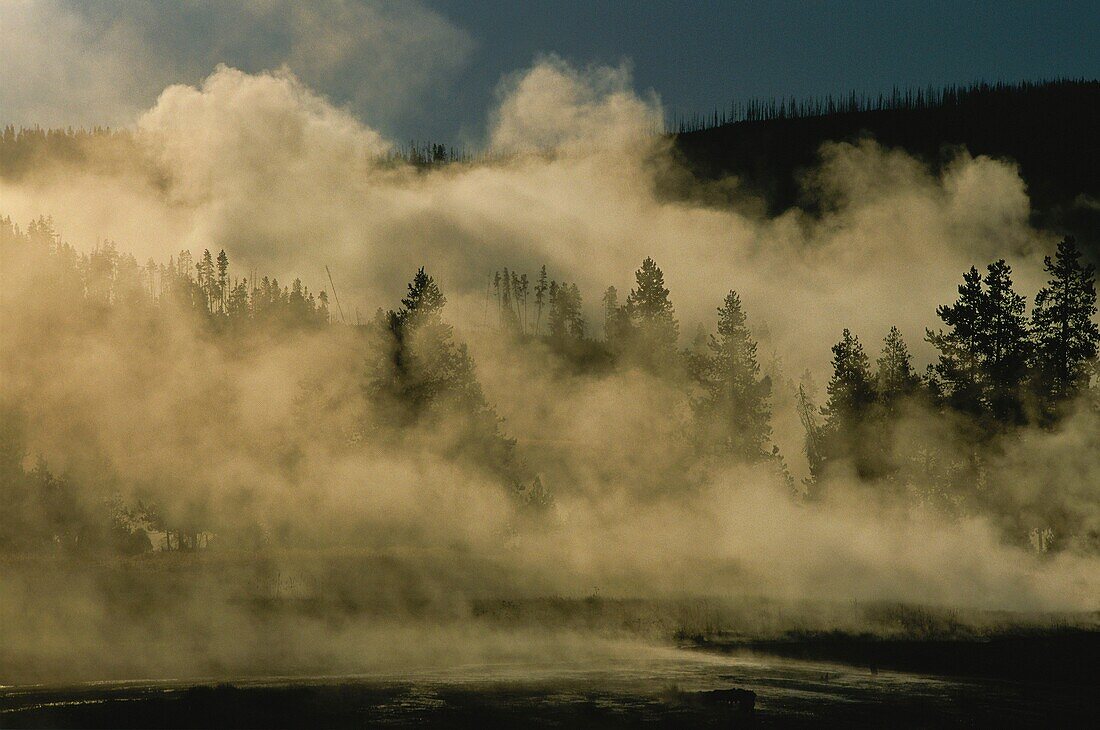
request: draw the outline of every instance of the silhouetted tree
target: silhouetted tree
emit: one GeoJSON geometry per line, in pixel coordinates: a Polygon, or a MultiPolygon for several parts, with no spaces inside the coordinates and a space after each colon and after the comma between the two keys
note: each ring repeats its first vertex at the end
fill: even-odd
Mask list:
{"type": "Polygon", "coordinates": [[[514,285],[519,282],[505,267],[499,283],[501,295],[500,305],[501,321],[501,326],[504,331],[512,333],[518,332],[520,328],[513,301],[514,285]]]}
{"type": "Polygon", "coordinates": [[[707,450],[731,456],[741,461],[752,462],[761,460],[768,455],[766,445],[771,435],[769,398],[771,393],[771,378],[761,377],[756,355],[757,345],[748,329],[739,296],[731,290],[719,309],[717,336],[710,336],[708,344],[709,353],[703,374],[704,397],[696,404],[696,418],[701,430],[701,439],[707,450]]]}
{"type": "Polygon", "coordinates": [[[1097,313],[1094,268],[1092,264],[1082,265],[1080,252],[1073,237],[1067,237],[1059,243],[1053,260],[1048,256],[1044,258],[1045,269],[1051,276],[1047,284],[1037,293],[1032,318],[1032,330],[1035,340],[1035,364],[1033,381],[1042,417],[1048,421],[1056,415],[1061,404],[1076,397],[1089,382],[1089,362],[1096,358],[1100,332],[1092,318],[1097,313]]]}
{"type": "Polygon", "coordinates": [[[580,292],[576,284],[571,284],[551,282],[548,323],[550,341],[565,351],[584,339],[585,329],[580,292]]]}
{"type": "Polygon", "coordinates": [[[965,275],[956,304],[940,306],[936,311],[950,330],[927,333],[927,340],[941,352],[934,370],[942,383],[948,404],[961,411],[997,423],[1020,423],[1023,418],[1022,384],[1027,372],[1030,350],[1024,298],[1013,291],[1010,268],[1003,259],[989,265],[984,281],[973,266],[965,275]]]}
{"type": "Polygon", "coordinates": [[[517,286],[515,287],[519,300],[517,303],[517,310],[522,304],[521,332],[526,335],[528,330],[528,302],[529,280],[527,274],[525,273],[519,277],[517,286]]]}
{"type": "Polygon", "coordinates": [[[218,313],[224,313],[226,309],[226,297],[228,296],[229,284],[229,259],[224,249],[219,252],[216,263],[217,267],[216,292],[217,293],[218,313]]]}
{"type": "Polygon", "coordinates": [[[978,340],[982,355],[983,372],[987,381],[989,408],[995,420],[1007,423],[1021,423],[1024,417],[1022,387],[1026,377],[1032,349],[1025,312],[1025,298],[1012,290],[1011,269],[1003,259],[990,264],[984,282],[987,289],[978,340]]]}
{"type": "Polygon", "coordinates": [[[535,334],[538,335],[541,333],[541,320],[543,308],[546,301],[546,296],[549,289],[546,269],[546,265],[541,265],[539,275],[535,289],[535,299],[537,311],[536,315],[535,334]]]}
{"type": "Polygon", "coordinates": [[[883,348],[877,362],[876,384],[879,400],[888,411],[892,410],[896,403],[915,394],[919,389],[921,382],[919,377],[913,369],[909,352],[900,332],[896,326],[892,326],[884,340],[883,348]]]}
{"type": "Polygon", "coordinates": [[[453,459],[468,460],[495,473],[517,494],[527,499],[526,485],[529,481],[515,455],[515,441],[500,434],[498,417],[486,400],[475,376],[473,363],[464,344],[455,343],[452,327],[442,318],[446,299],[432,277],[420,267],[409,286],[400,309],[377,317],[376,323],[385,344],[382,358],[372,363],[367,375],[367,391],[371,399],[385,410],[387,428],[415,426],[434,430],[438,434],[445,455],[453,459]]]}
{"type": "Polygon", "coordinates": [[[946,332],[927,330],[926,340],[940,351],[938,363],[934,367],[948,403],[958,410],[976,415],[980,412],[982,400],[981,354],[979,340],[982,323],[981,317],[985,307],[980,275],[976,267],[971,267],[958,289],[959,297],[954,305],[944,305],[937,308],[937,314],[950,329],[946,332]]]}
{"type": "Polygon", "coordinates": [[[842,459],[850,459],[860,477],[870,476],[871,464],[865,449],[864,437],[869,433],[870,419],[875,401],[874,381],[869,366],[869,361],[860,342],[848,329],[844,329],[841,340],[833,347],[833,374],[827,386],[828,399],[821,411],[826,420],[823,430],[823,455],[826,463],[842,459]]]}
{"type": "Polygon", "coordinates": [[[618,293],[616,287],[610,285],[605,291],[602,300],[604,312],[604,333],[605,341],[611,346],[615,338],[616,319],[618,315],[619,311],[618,293]]]}
{"type": "Polygon", "coordinates": [[[803,452],[807,460],[810,475],[802,480],[806,489],[805,496],[810,502],[820,498],[826,456],[825,431],[824,426],[819,419],[819,411],[812,397],[808,383],[810,378],[808,371],[799,385],[796,400],[796,410],[804,430],[803,452]]]}
{"type": "Polygon", "coordinates": [[[669,296],[669,291],[664,285],[663,273],[652,259],[647,257],[636,272],[636,287],[628,294],[626,306],[633,326],[631,342],[635,357],[658,370],[667,368],[676,362],[676,345],[678,338],[679,328],[669,296]]]}

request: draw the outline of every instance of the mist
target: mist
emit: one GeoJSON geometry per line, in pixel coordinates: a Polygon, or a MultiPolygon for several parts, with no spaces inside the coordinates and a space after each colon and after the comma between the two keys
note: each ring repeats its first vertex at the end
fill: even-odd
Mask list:
{"type": "MultiPolygon", "coordinates": [[[[1007,258],[1017,290],[1034,296],[1058,236],[1030,227],[1028,191],[1013,162],[956,152],[941,171],[873,141],[828,144],[802,182],[817,211],[794,209],[775,216],[734,178],[708,184],[690,176],[659,129],[665,116],[656,94],[635,91],[628,66],[579,68],[549,55],[502,81],[481,154],[467,161],[418,169],[393,155],[400,145],[317,92],[287,68],[255,74],[220,65],[197,85],[169,85],[135,120],[119,150],[90,151],[81,161],[38,159],[19,175],[0,175],[0,213],[21,225],[48,215],[61,239],[82,252],[101,250],[107,238],[139,263],[225,250],[236,277],[294,279],[327,294],[331,325],[219,338],[191,310],[175,303],[81,308],[70,292],[49,285],[42,254],[13,244],[3,250],[0,398],[20,430],[27,470],[38,457],[81,489],[80,502],[155,503],[169,522],[196,522],[215,545],[189,562],[183,554],[107,558],[14,556],[0,562],[0,656],[23,677],[213,674],[270,667],[289,672],[336,666],[359,672],[508,656],[646,651],[637,637],[602,631],[593,645],[582,631],[490,626],[477,619],[477,600],[554,596],[652,599],[765,597],[776,602],[897,602],[987,610],[1100,611],[1100,562],[1093,541],[1100,527],[1098,416],[1084,401],[1054,429],[1024,426],[1014,449],[990,450],[988,473],[1003,488],[1005,512],[944,509],[933,499],[878,492],[851,470],[831,473],[826,500],[807,502],[801,485],[810,475],[796,400],[798,383],[829,381],[829,349],[847,328],[860,336],[873,360],[891,325],[905,336],[919,371],[936,356],[923,337],[969,267],[1007,258]],[[603,336],[601,294],[613,284],[624,298],[646,256],[662,267],[685,349],[699,328],[713,333],[723,296],[736,289],[772,388],[770,441],[781,459],[755,463],[704,463],[687,437],[698,388],[684,372],[659,372],[630,361],[584,370],[539,338],[521,342],[500,329],[491,278],[499,268],[577,283],[591,339],[603,336]],[[508,492],[497,471],[466,438],[467,417],[455,411],[404,425],[372,399],[364,375],[385,350],[368,324],[378,310],[396,308],[418,267],[425,267],[448,299],[442,317],[468,347],[474,374],[528,485],[536,476],[552,497],[538,508],[508,492]],[[1073,529],[1052,552],[1030,549],[1027,530],[1047,528],[1055,512],[1073,529]],[[320,608],[288,617],[263,607],[272,599],[314,601],[320,608]],[[411,647],[378,660],[380,645],[411,647]]],[[[892,438],[898,455],[915,443],[955,448],[957,433],[925,405],[912,404],[892,438]]]]}

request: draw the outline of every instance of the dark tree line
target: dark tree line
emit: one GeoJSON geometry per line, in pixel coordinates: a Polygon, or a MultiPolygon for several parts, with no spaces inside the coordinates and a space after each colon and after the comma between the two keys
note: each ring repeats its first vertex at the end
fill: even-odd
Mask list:
{"type": "Polygon", "coordinates": [[[105,240],[88,253],[78,253],[58,235],[50,218],[42,217],[31,222],[24,231],[6,216],[0,219],[0,246],[10,253],[20,252],[34,260],[39,274],[45,277],[44,283],[69,298],[100,306],[116,305],[126,308],[172,304],[192,311],[215,327],[237,327],[248,324],[291,328],[318,327],[327,324],[330,318],[328,294],[324,290],[315,295],[297,278],[287,287],[267,276],[238,278],[231,272],[229,258],[224,250],[214,254],[205,249],[196,262],[186,249],[160,265],[151,259],[142,265],[130,254],[120,253],[113,242],[105,240]]]}
{"type": "Polygon", "coordinates": [[[717,311],[717,333],[703,336],[701,346],[680,350],[680,327],[663,272],[652,258],[645,258],[635,273],[635,283],[621,304],[617,288],[610,286],[602,296],[603,339],[594,338],[585,320],[578,285],[549,279],[545,266],[541,267],[534,289],[534,309],[525,309],[528,276],[505,270],[492,278],[500,330],[522,338],[526,335],[541,341],[565,361],[580,371],[613,368],[639,368],[658,377],[691,384],[692,422],[688,437],[703,458],[748,463],[773,460],[781,464],[777,449],[771,443],[771,380],[762,375],[753,338],[737,292],[731,290],[717,311]],[[547,325],[541,325],[544,305],[547,311],[547,325]]]}
{"type": "MultiPolygon", "coordinates": [[[[819,405],[811,388],[799,388],[796,405],[806,433],[805,450],[810,469],[804,493],[811,500],[826,498],[831,481],[848,477],[898,497],[923,484],[920,498],[948,509],[973,508],[1010,512],[991,489],[988,463],[1024,425],[1054,429],[1078,407],[1096,373],[1098,332],[1094,268],[1085,263],[1073,239],[1067,237],[1044,263],[1049,277],[1029,315],[1024,297],[1014,290],[1010,267],[1003,259],[965,273],[955,301],[936,310],[943,326],[925,335],[939,355],[923,374],[918,374],[900,331],[890,328],[874,364],[857,336],[846,329],[832,351],[832,376],[819,405]],[[904,432],[915,414],[934,415],[939,429],[904,432]]],[[[786,475],[783,459],[772,440],[773,381],[762,372],[755,338],[737,291],[726,293],[709,332],[701,328],[688,348],[680,349],[680,326],[662,270],[651,258],[644,259],[625,298],[612,286],[602,294],[603,335],[600,339],[587,324],[578,285],[550,278],[544,265],[534,278],[504,268],[488,282],[499,333],[518,344],[537,343],[576,373],[637,369],[682,390],[691,409],[681,437],[692,473],[728,464],[764,464],[786,475]]],[[[423,434],[445,458],[464,464],[502,487],[501,496],[540,510],[552,503],[549,488],[527,465],[480,386],[473,359],[445,316],[447,298],[424,268],[417,270],[399,307],[378,313],[357,329],[367,352],[362,379],[365,410],[358,428],[370,441],[401,448],[411,429],[423,434]]],[[[0,218],[0,253],[18,252],[34,265],[42,285],[60,292],[76,311],[101,312],[104,308],[184,311],[227,345],[250,331],[273,332],[334,326],[324,291],[315,296],[297,279],[288,287],[266,277],[234,278],[227,254],[204,251],[196,262],[186,250],[164,265],[140,264],[107,242],[82,255],[60,239],[48,218],[35,220],[24,230],[0,218]]],[[[152,504],[125,505],[116,500],[89,508],[68,476],[53,474],[44,460],[27,469],[17,404],[8,404],[0,453],[0,481],[7,510],[0,541],[4,550],[53,547],[140,550],[149,528],[166,534],[170,549],[191,549],[203,545],[207,517],[198,513],[166,521],[152,504]]],[[[1020,524],[1005,527],[1019,536],[1020,524]]]]}
{"type": "Polygon", "coordinates": [[[956,302],[936,310],[948,329],[927,332],[927,339],[940,352],[929,381],[935,395],[946,405],[976,418],[987,433],[1030,422],[1051,425],[1088,385],[1100,335],[1093,317],[1096,313],[1095,268],[1084,262],[1073,238],[1067,237],[1059,243],[1054,258],[1044,257],[1045,270],[1051,279],[1036,295],[1031,317],[1027,316],[1025,298],[1013,290],[1010,267],[1003,259],[989,264],[983,278],[975,267],[965,274],[956,302]]]}
{"type": "Polygon", "coordinates": [[[465,149],[433,142],[418,142],[414,140],[406,144],[395,147],[386,157],[386,161],[393,163],[408,164],[420,169],[424,169],[456,163],[465,163],[475,161],[475,156],[465,149]]]}
{"type": "Polygon", "coordinates": [[[536,475],[529,474],[516,454],[515,441],[501,434],[499,417],[486,399],[476,377],[474,364],[464,344],[455,340],[452,326],[444,320],[445,297],[432,277],[421,267],[408,286],[408,293],[397,310],[378,311],[367,330],[377,341],[367,368],[365,387],[369,401],[382,412],[364,423],[364,428],[383,438],[399,437],[406,428],[426,428],[443,447],[444,456],[488,469],[504,486],[528,505],[545,508],[549,503],[549,495],[536,475]]]}
{"type": "MultiPolygon", "coordinates": [[[[48,291],[48,300],[73,327],[96,327],[107,308],[129,316],[155,316],[163,308],[189,313],[211,334],[235,342],[250,333],[280,333],[326,326],[330,320],[326,292],[315,295],[297,279],[287,288],[270,278],[237,279],[232,275],[227,254],[204,251],[197,261],[185,250],[165,264],[139,264],[132,255],[120,253],[112,242],[105,240],[88,253],[80,253],[59,237],[49,217],[32,220],[24,230],[5,217],[0,218],[0,253],[6,267],[15,260],[34,281],[27,291],[48,291]]],[[[33,468],[27,468],[22,426],[27,404],[2,403],[0,443],[4,464],[0,472],[0,496],[7,500],[0,532],[0,550],[60,549],[81,552],[111,549],[129,553],[155,546],[180,551],[207,545],[209,517],[200,510],[166,519],[154,506],[138,503],[128,505],[115,498],[97,501],[70,474],[56,474],[39,454],[33,468]],[[148,532],[164,535],[158,546],[149,543],[148,532]]]]}
{"type": "Polygon", "coordinates": [[[1094,262],[1100,261],[1100,215],[1094,207],[1080,204],[1080,196],[1096,199],[1100,194],[1100,168],[1086,151],[1096,148],[1096,129],[1100,121],[1100,81],[1093,79],[1011,84],[978,84],[967,89],[925,90],[919,100],[916,92],[872,99],[825,100],[793,104],[757,104],[750,120],[685,125],[689,128],[675,135],[675,145],[693,173],[707,180],[737,175],[744,188],[760,195],[775,215],[795,205],[813,209],[819,202],[807,196],[800,171],[818,167],[822,145],[829,142],[854,142],[871,137],[885,148],[903,150],[940,172],[954,157],[951,151],[962,146],[972,155],[1015,160],[1027,185],[1034,223],[1041,228],[1076,232],[1084,252],[1094,262]]]}
{"type": "Polygon", "coordinates": [[[974,267],[964,274],[955,302],[937,308],[944,327],[926,332],[926,340],[937,349],[937,358],[920,377],[913,368],[907,347],[896,327],[888,333],[874,369],[858,337],[846,329],[833,349],[833,373],[827,387],[827,401],[818,411],[804,389],[799,396],[811,474],[808,484],[812,496],[820,496],[829,480],[838,470],[895,490],[916,479],[937,481],[945,494],[959,506],[988,507],[1000,498],[989,484],[986,460],[1009,449],[1019,428],[1029,425],[1052,429],[1081,405],[1096,374],[1099,333],[1094,317],[1097,311],[1094,266],[1084,263],[1072,237],[1059,242],[1055,256],[1044,258],[1049,281],[1037,294],[1029,317],[1024,297],[1013,289],[1010,266],[1002,259],[988,265],[984,276],[974,267]],[[949,429],[940,439],[921,442],[922,432],[907,433],[910,443],[899,445],[894,438],[905,414],[916,408],[938,414],[949,429]]]}
{"type": "MultiPolygon", "coordinates": [[[[133,170],[156,176],[157,172],[152,161],[145,157],[132,132],[105,127],[79,128],[67,128],[17,127],[7,124],[0,133],[0,177],[18,180],[36,168],[54,162],[87,167],[103,172],[133,170]]],[[[413,141],[397,145],[378,159],[382,164],[407,165],[424,170],[456,163],[468,163],[480,160],[482,156],[464,149],[436,142],[413,141]]]]}
{"type": "Polygon", "coordinates": [[[852,90],[847,95],[797,99],[793,98],[752,99],[747,101],[732,100],[726,109],[716,108],[709,114],[680,115],[665,133],[678,134],[701,131],[734,123],[811,118],[829,115],[873,112],[918,111],[941,107],[958,107],[983,104],[993,100],[1001,102],[1020,96],[1039,88],[1088,84],[1087,79],[1060,79],[1034,82],[979,82],[968,85],[951,85],[943,87],[928,86],[903,89],[895,85],[890,93],[869,94],[852,90]]]}

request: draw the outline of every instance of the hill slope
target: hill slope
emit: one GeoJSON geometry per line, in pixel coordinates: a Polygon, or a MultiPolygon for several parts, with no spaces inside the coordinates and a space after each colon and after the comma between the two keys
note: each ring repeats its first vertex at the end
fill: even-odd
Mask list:
{"type": "Polygon", "coordinates": [[[827,141],[853,141],[869,135],[888,147],[901,148],[937,167],[950,158],[953,148],[964,145],[972,154],[1012,159],[1018,162],[1034,205],[1034,224],[1079,235],[1095,253],[1100,243],[1100,81],[1061,81],[1011,86],[981,86],[937,98],[934,103],[890,105],[886,108],[851,110],[811,115],[774,115],[766,119],[739,121],[676,134],[676,147],[691,169],[706,180],[733,174],[765,198],[773,212],[795,205],[813,205],[800,197],[799,172],[815,163],[820,145],[827,141]]]}

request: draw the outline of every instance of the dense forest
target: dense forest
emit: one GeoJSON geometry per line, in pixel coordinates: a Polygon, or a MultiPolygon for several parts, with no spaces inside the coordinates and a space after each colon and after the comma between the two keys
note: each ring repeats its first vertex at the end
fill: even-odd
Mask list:
{"type": "Polygon", "coordinates": [[[697,174],[710,180],[734,174],[764,198],[775,213],[796,204],[813,205],[803,194],[799,176],[814,166],[820,146],[826,141],[848,141],[871,136],[886,146],[902,149],[936,166],[945,163],[956,147],[964,147],[972,154],[1017,161],[1034,205],[1033,216],[1038,225],[1075,231],[1093,261],[1100,255],[1100,220],[1095,202],[1100,198],[1100,169],[1096,157],[1096,131],[1100,126],[1100,82],[1093,80],[1062,80],[1049,82],[984,84],[940,89],[894,90],[890,95],[851,95],[840,98],[733,103],[729,110],[692,117],[673,125],[677,149],[697,174]]]}
{"type": "MultiPolygon", "coordinates": [[[[676,478],[635,473],[628,478],[660,480],[656,489],[689,493],[710,473],[736,463],[770,470],[807,509],[829,500],[832,485],[857,483],[870,499],[932,509],[948,516],[983,514],[997,524],[1005,539],[1045,553],[1073,546],[1088,553],[1100,550],[1100,527],[1072,495],[1014,488],[1013,452],[1033,430],[1056,433],[1067,420],[1100,417],[1095,275],[1072,237],[1066,237],[1045,260],[1048,282],[1029,300],[1014,288],[1010,263],[1002,259],[962,273],[957,299],[936,309],[941,325],[925,334],[938,355],[921,373],[896,327],[884,334],[877,356],[846,328],[832,350],[832,373],[824,392],[763,373],[751,320],[735,290],[718,303],[711,331],[683,337],[663,271],[650,257],[640,263],[632,289],[622,298],[613,286],[602,293],[603,322],[587,323],[578,285],[552,278],[544,265],[533,276],[503,268],[490,278],[494,336],[512,350],[526,350],[560,381],[638,371],[678,392],[686,411],[674,445],[676,478]],[[771,433],[775,400],[793,400],[803,427],[808,476],[796,481],[771,433]]],[[[303,334],[334,338],[356,352],[361,409],[341,432],[327,435],[344,450],[367,444],[409,449],[409,432],[427,433],[434,450],[499,484],[499,499],[512,502],[534,524],[549,517],[561,479],[534,469],[539,443],[516,443],[483,393],[473,359],[448,317],[446,294],[424,267],[415,272],[400,303],[363,323],[349,324],[326,292],[233,271],[226,251],[181,252],[166,262],[141,264],[108,241],[83,254],[65,242],[47,217],[31,221],[24,229],[8,218],[0,219],[0,257],[30,274],[29,291],[50,291],[52,314],[66,331],[94,334],[114,320],[151,343],[177,325],[233,357],[303,334]]],[[[123,498],[136,490],[106,477],[92,490],[26,448],[22,426],[35,404],[6,398],[0,438],[0,551],[11,553],[191,550],[217,543],[244,547],[296,540],[260,523],[231,537],[219,516],[200,503],[166,511],[156,502],[157,487],[145,490],[146,499],[123,498]]],[[[301,429],[316,428],[316,414],[330,397],[319,384],[301,383],[301,429]]],[[[303,455],[291,445],[278,460],[291,476],[303,455]]]]}

